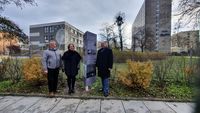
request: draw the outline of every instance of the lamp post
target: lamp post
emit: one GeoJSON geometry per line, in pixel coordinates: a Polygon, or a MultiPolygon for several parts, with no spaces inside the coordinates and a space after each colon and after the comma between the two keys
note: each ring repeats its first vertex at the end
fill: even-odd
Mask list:
{"type": "Polygon", "coordinates": [[[123,50],[123,44],[121,31],[122,31],[121,27],[124,22],[125,17],[125,13],[123,13],[119,12],[116,17],[115,19],[117,20],[115,21],[117,24],[119,32],[120,44],[120,48],[122,52],[123,50]]]}

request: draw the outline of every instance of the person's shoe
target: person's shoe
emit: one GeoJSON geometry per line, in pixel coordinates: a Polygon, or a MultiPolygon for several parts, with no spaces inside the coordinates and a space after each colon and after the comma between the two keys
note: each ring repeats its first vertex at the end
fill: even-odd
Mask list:
{"type": "Polygon", "coordinates": [[[75,92],[74,88],[72,91],[71,89],[71,93],[75,93],[75,92]]]}
{"type": "Polygon", "coordinates": [[[48,96],[51,98],[55,96],[56,95],[52,92],[50,92],[48,96]]]}
{"type": "Polygon", "coordinates": [[[108,97],[109,95],[109,91],[107,92],[103,92],[104,97],[108,97]]]}
{"type": "Polygon", "coordinates": [[[57,92],[53,92],[54,97],[55,96],[57,92]]]}
{"type": "Polygon", "coordinates": [[[104,94],[104,97],[108,97],[110,95],[108,94],[104,94]]]}
{"type": "Polygon", "coordinates": [[[68,90],[68,94],[71,95],[72,91],[70,90],[68,90]]]}

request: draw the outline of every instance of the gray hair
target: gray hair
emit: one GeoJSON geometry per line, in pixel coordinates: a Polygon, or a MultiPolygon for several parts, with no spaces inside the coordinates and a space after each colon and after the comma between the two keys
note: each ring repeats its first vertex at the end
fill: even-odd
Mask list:
{"type": "Polygon", "coordinates": [[[50,40],[49,44],[55,43],[57,46],[57,42],[54,40],[50,40]]]}

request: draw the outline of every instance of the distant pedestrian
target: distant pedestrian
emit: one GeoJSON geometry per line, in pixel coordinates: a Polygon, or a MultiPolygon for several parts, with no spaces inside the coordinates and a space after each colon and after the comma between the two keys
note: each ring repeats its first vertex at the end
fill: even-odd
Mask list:
{"type": "Polygon", "coordinates": [[[75,50],[74,44],[69,44],[68,47],[68,51],[67,51],[63,54],[62,59],[64,62],[64,70],[66,75],[67,75],[68,91],[69,94],[74,93],[75,93],[75,86],[76,76],[78,73],[79,67],[80,69],[79,65],[81,58],[80,54],[77,52],[75,50]]]}
{"type": "Polygon", "coordinates": [[[61,66],[61,54],[59,50],[57,48],[57,44],[55,40],[51,40],[49,43],[49,49],[48,49],[44,51],[42,61],[44,73],[47,74],[48,83],[49,95],[49,96],[53,96],[55,95],[57,91],[57,87],[58,79],[59,69],[61,66]]]}
{"type": "Polygon", "coordinates": [[[102,83],[102,88],[104,96],[107,97],[109,94],[109,82],[110,72],[112,68],[113,64],[113,55],[112,50],[108,48],[108,46],[107,42],[102,42],[101,44],[101,48],[102,49],[98,50],[97,56],[96,65],[98,69],[98,76],[101,77],[102,83]]]}

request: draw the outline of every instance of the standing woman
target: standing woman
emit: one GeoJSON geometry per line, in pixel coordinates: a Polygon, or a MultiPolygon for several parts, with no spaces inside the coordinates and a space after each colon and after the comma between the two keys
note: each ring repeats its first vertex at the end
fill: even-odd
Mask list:
{"type": "Polygon", "coordinates": [[[75,87],[76,75],[78,74],[80,59],[81,61],[81,57],[78,52],[75,51],[75,49],[74,44],[69,44],[68,47],[68,51],[67,51],[63,54],[62,59],[64,62],[64,67],[65,73],[67,76],[68,88],[69,88],[68,92],[69,94],[74,93],[75,93],[74,88],[75,87]]]}

